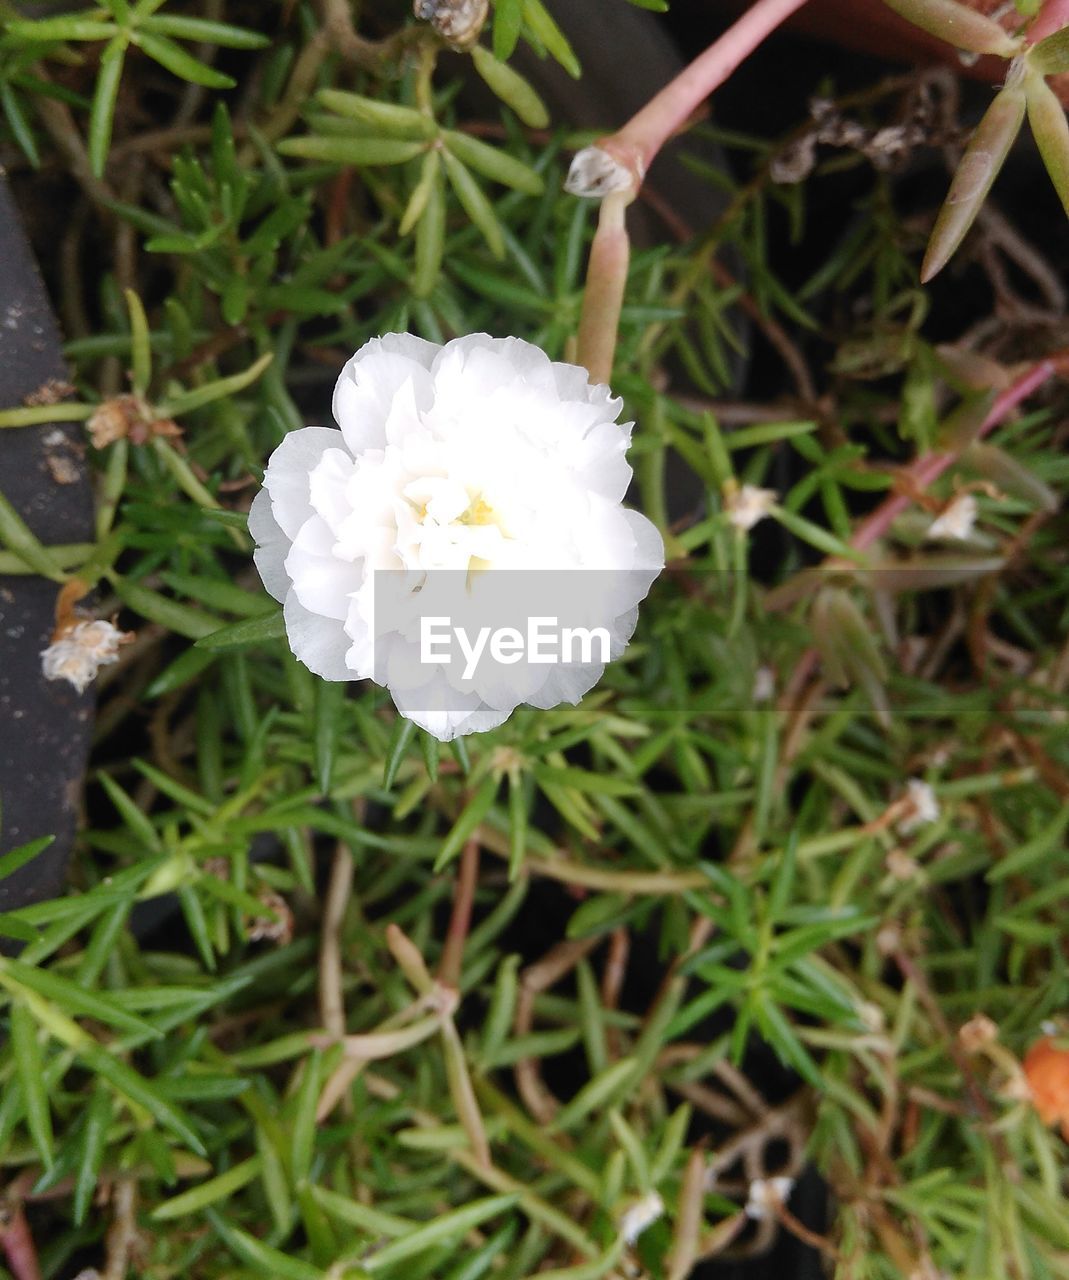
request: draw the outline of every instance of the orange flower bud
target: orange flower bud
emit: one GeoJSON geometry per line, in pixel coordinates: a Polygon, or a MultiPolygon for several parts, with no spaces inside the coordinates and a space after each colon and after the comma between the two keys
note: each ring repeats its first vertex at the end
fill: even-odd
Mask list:
{"type": "Polygon", "coordinates": [[[1069,1141],[1069,1050],[1057,1048],[1051,1037],[1044,1037],[1031,1046],[1023,1062],[1023,1069],[1030,1088],[1033,1105],[1043,1121],[1048,1125],[1060,1120],[1062,1135],[1069,1141]]]}

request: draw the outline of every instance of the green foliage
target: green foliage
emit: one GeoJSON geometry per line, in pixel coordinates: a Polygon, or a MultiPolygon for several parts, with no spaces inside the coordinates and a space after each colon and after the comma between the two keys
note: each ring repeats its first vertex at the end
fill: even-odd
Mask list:
{"type": "MultiPolygon", "coordinates": [[[[84,826],[65,896],[0,916],[0,933],[24,946],[0,961],[0,1166],[26,1206],[47,1280],[106,1257],[112,1222],[138,1226],[129,1276],[564,1278],[644,1274],[683,1280],[686,1258],[725,1250],[748,1195],[729,1169],[738,1140],[785,1141],[792,1173],[811,1160],[830,1182],[838,1214],[827,1230],[842,1277],[1067,1275],[1063,1143],[1020,1097],[1018,1058],[1069,1000],[1064,944],[1067,694],[1064,393],[977,439],[1007,369],[992,355],[934,346],[916,268],[922,246],[893,177],[854,151],[821,158],[807,183],[771,180],[781,141],[727,136],[738,175],[692,162],[728,205],[686,239],[634,250],[614,384],[635,420],[636,501],[664,530],[670,557],[627,654],[577,707],[519,711],[501,729],[441,749],[372,687],[319,683],[287,651],[281,617],[251,568],[245,514],[267,456],[288,429],[326,418],[338,368],[372,334],[518,333],[565,359],[577,324],[593,210],[561,192],[566,145],[507,60],[521,38],[577,71],[574,55],[539,0],[499,0],[472,70],[502,101],[498,117],[476,121],[422,25],[371,48],[330,44],[317,5],[222,5],[220,22],[172,3],[115,3],[74,16],[7,23],[0,56],[5,155],[73,174],[81,231],[49,276],[68,325],[74,400],[0,408],[3,432],[58,419],[83,422],[99,498],[94,544],[46,547],[0,498],[0,569],[96,586],[96,609],[139,634],[102,676],[84,826]],[[820,183],[846,168],[865,175],[864,194],[803,280],[776,247],[806,240],[820,183]],[[897,467],[948,449],[955,464],[865,548],[856,544],[862,519],[893,494],[897,467]],[[775,404],[740,402],[733,379],[753,325],[778,345],[794,388],[775,404]],[[950,553],[924,541],[932,517],[964,485],[980,500],[978,530],[950,553]],[[776,488],[768,521],[749,534],[731,518],[740,485],[776,488]],[[980,1010],[999,1024],[995,1048],[966,1055],[957,1030],[980,1010]],[[457,887],[472,874],[475,895],[462,953],[448,943],[457,887]],[[666,1211],[631,1247],[620,1223],[651,1192],[666,1211]],[[910,822],[908,780],[924,778],[939,805],[934,822],[910,822]],[[770,1058],[788,1079],[786,1097],[762,1098],[751,1079],[770,1058]],[[242,86],[223,102],[205,71],[242,86]],[[680,516],[674,487],[697,495],[680,516]],[[98,433],[119,412],[118,439],[98,433]]],[[[1061,145],[1038,63],[1020,90],[1046,154],[1061,145]]],[[[871,132],[899,117],[895,86],[853,103],[871,132]]],[[[40,851],[40,841],[0,859],[6,877],[40,851]]],[[[1034,329],[1013,332],[1038,356],[1034,329]]]]}

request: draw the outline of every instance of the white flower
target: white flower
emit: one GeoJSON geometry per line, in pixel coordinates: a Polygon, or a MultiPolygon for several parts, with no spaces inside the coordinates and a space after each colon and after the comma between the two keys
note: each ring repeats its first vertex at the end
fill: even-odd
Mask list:
{"type": "Polygon", "coordinates": [[[470,636],[520,603],[528,619],[549,613],[604,627],[609,641],[601,657],[618,657],[635,629],[638,604],[664,565],[664,544],[650,520],[621,506],[632,472],[625,458],[632,424],[616,424],[622,403],[577,366],[552,362],[540,349],[519,339],[471,335],[438,346],[410,335],[392,334],[370,341],[344,366],[332,405],[340,430],[312,426],[289,433],[272,456],[249,518],[257,567],[269,592],[283,603],[288,640],[296,656],[315,673],[329,680],[374,679],[388,688],[401,712],[444,741],[501,724],[522,701],[541,708],[578,700],[599,680],[605,665],[591,649],[578,664],[480,662],[473,675],[456,662],[429,663],[421,625],[440,616],[463,624],[470,636]]]}
{"type": "Polygon", "coordinates": [[[45,678],[51,680],[65,679],[82,694],[95,678],[100,667],[117,661],[119,647],[133,639],[131,634],[120,631],[111,623],[105,620],[79,621],[62,631],[42,653],[42,668],[45,678]]]}
{"type": "Polygon", "coordinates": [[[725,507],[729,522],[738,529],[748,531],[757,523],[769,515],[778,498],[777,491],[762,488],[749,484],[743,484],[741,488],[725,494],[725,507]]]}
{"type": "Polygon", "coordinates": [[[978,514],[978,502],[972,494],[965,493],[953,498],[929,527],[925,536],[929,540],[967,540],[971,537],[978,514]]]}
{"type": "Polygon", "coordinates": [[[940,808],[933,789],[930,784],[920,779],[908,779],[906,794],[898,803],[900,815],[896,824],[899,831],[907,835],[922,826],[936,822],[940,815],[940,808]]]}
{"type": "Polygon", "coordinates": [[[620,1234],[627,1245],[634,1245],[640,1235],[663,1215],[665,1206],[661,1197],[656,1191],[651,1191],[631,1205],[620,1218],[619,1227],[620,1234]]]}
{"type": "Polygon", "coordinates": [[[786,1203],[794,1186],[794,1178],[787,1176],[776,1176],[768,1179],[755,1179],[750,1183],[745,1211],[747,1216],[755,1220],[762,1220],[775,1210],[775,1207],[786,1203]]]}

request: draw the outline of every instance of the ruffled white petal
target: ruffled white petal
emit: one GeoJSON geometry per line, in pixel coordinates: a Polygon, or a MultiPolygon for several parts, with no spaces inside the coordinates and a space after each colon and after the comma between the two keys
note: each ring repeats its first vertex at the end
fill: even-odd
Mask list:
{"type": "Polygon", "coordinates": [[[293,590],[306,610],[343,622],[348,615],[350,595],[359,590],[364,578],[363,564],[338,558],[332,554],[334,539],[327,522],[315,514],[300,528],[286,558],[285,569],[293,584],[293,590]]]}
{"type": "Polygon", "coordinates": [[[270,495],[273,517],[286,536],[292,539],[314,511],[310,497],[310,475],[328,449],[336,448],[342,443],[340,433],[332,428],[306,427],[289,433],[272,454],[264,478],[264,486],[270,495]]]}
{"type": "Polygon", "coordinates": [[[436,345],[409,334],[389,334],[365,344],[346,364],[336,386],[333,401],[333,415],[342,431],[349,449],[356,456],[368,449],[381,448],[385,442],[385,426],[395,396],[402,387],[410,383],[414,399],[422,408],[429,407],[432,393],[428,371],[439,350],[436,345]]]}
{"type": "Polygon", "coordinates": [[[261,490],[254,499],[250,507],[248,525],[250,534],[257,545],[254,551],[254,562],[266,589],[278,602],[283,602],[290,587],[290,579],[285,569],[285,561],[291,544],[272,514],[271,498],[267,490],[261,490]]]}
{"type": "Polygon", "coordinates": [[[305,609],[292,590],[287,596],[284,605],[284,617],[289,645],[295,656],[315,674],[329,681],[340,681],[353,679],[353,673],[347,665],[346,656],[350,642],[341,623],[305,609]]]}

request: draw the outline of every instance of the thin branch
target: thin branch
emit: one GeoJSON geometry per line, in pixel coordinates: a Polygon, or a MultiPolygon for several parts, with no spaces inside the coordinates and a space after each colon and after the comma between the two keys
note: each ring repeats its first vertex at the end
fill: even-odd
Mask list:
{"type": "Polygon", "coordinates": [[[575,195],[604,197],[591,251],[579,330],[577,358],[597,384],[610,381],[629,260],[629,243],[625,217],[626,208],[638,195],[647,170],[664,143],[763,40],[792,13],[801,7],[806,0],[758,0],[731,28],[672,81],[616,133],[579,152],[574,158],[565,187],[575,195]]]}
{"type": "Polygon", "coordinates": [[[452,988],[459,988],[464,948],[470,926],[475,892],[478,880],[480,853],[479,841],[473,838],[465,843],[458,868],[451,919],[442,954],[438,977],[440,982],[452,988]]]}
{"type": "Polygon", "coordinates": [[[347,1031],[343,989],[343,973],[340,934],[351,892],[354,872],[354,860],[348,846],[340,841],[335,849],[327,895],[324,903],[319,956],[319,1008],[321,1025],[331,1034],[341,1037],[347,1031]]]}

